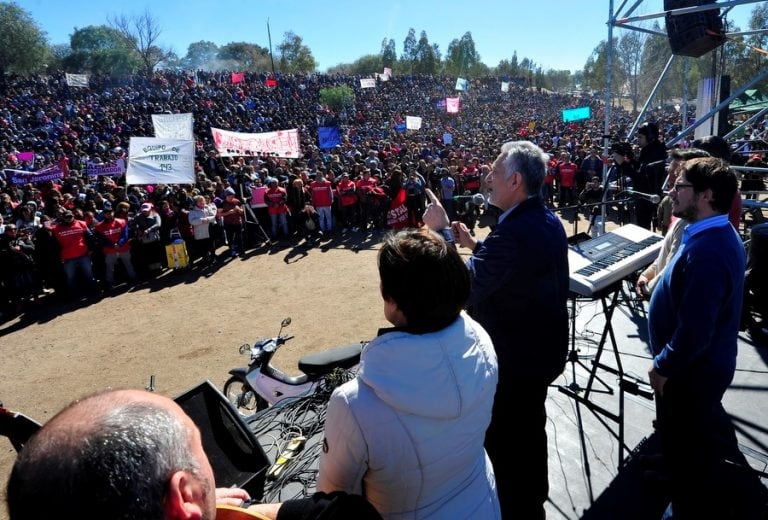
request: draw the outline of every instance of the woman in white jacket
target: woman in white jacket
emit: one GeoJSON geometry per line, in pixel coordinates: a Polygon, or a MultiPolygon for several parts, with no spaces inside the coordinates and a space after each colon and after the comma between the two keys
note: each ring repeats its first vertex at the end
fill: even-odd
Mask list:
{"type": "Polygon", "coordinates": [[[500,519],[492,465],[483,448],[485,432],[489,423],[497,380],[497,358],[488,334],[461,310],[470,292],[470,274],[457,252],[440,237],[425,229],[403,231],[386,239],[378,256],[385,318],[396,327],[379,331],[379,336],[364,348],[358,377],[335,390],[328,407],[318,480],[318,490],[328,492],[339,490],[363,495],[387,519],[500,519]]]}
{"type": "Polygon", "coordinates": [[[215,250],[212,238],[210,232],[210,225],[216,223],[216,206],[211,203],[207,203],[204,196],[199,195],[194,198],[195,202],[195,207],[190,210],[189,216],[189,220],[193,227],[194,235],[194,244],[193,248],[194,254],[207,260],[212,260],[215,255],[215,250]]]}

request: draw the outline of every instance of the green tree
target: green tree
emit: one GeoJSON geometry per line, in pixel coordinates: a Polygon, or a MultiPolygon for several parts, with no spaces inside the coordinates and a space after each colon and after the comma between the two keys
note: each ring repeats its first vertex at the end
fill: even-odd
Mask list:
{"type": "Polygon", "coordinates": [[[620,38],[618,44],[618,54],[616,63],[626,81],[625,85],[621,85],[622,91],[626,90],[633,104],[633,112],[637,112],[640,98],[640,71],[644,44],[647,34],[631,30],[627,30],[620,38]]]}
{"type": "Polygon", "coordinates": [[[396,64],[397,58],[395,43],[393,39],[387,40],[385,37],[382,41],[381,52],[380,51],[381,60],[383,67],[387,67],[391,68],[396,64]]]}
{"type": "Polygon", "coordinates": [[[270,69],[270,59],[268,50],[255,44],[244,42],[230,42],[219,49],[218,56],[219,60],[229,60],[232,64],[232,68],[247,71],[265,71],[270,69]]]}
{"type": "Polygon", "coordinates": [[[201,40],[189,44],[186,55],[182,60],[183,67],[191,70],[202,69],[211,69],[217,57],[220,48],[214,43],[210,41],[205,41],[201,40]]]}
{"type": "MultiPolygon", "coordinates": [[[[725,46],[724,51],[726,56],[725,61],[726,72],[730,74],[734,85],[742,85],[757,74],[768,67],[768,56],[754,49],[768,49],[768,33],[763,32],[762,34],[753,34],[745,37],[741,36],[728,41],[725,46]]],[[[751,13],[748,25],[750,31],[768,29],[768,3],[762,2],[757,4],[751,13]]],[[[768,80],[764,80],[755,86],[764,90],[768,90],[768,80]]],[[[735,32],[739,29],[728,27],[729,32],[735,32]]]]}
{"type": "Polygon", "coordinates": [[[429,43],[427,35],[425,31],[422,31],[415,49],[415,57],[413,71],[419,74],[433,74],[438,71],[439,63],[439,55],[435,54],[436,48],[429,43]]]}
{"type": "Polygon", "coordinates": [[[284,34],[284,39],[277,47],[279,55],[279,67],[282,72],[295,73],[307,73],[314,72],[317,67],[317,63],[309,47],[303,44],[302,38],[291,31],[289,31],[284,34]]]}
{"type": "MultiPolygon", "coordinates": [[[[542,83],[541,86],[557,92],[564,92],[570,89],[572,85],[571,71],[567,70],[556,70],[550,69],[543,73],[541,79],[542,83]]],[[[537,80],[537,85],[539,84],[537,80]]]]}
{"type": "Polygon", "coordinates": [[[445,59],[445,72],[450,75],[455,75],[459,76],[472,74],[480,62],[480,56],[476,49],[471,33],[468,31],[459,39],[455,39],[451,41],[447,49],[445,59]]]}
{"type": "Polygon", "coordinates": [[[365,75],[372,75],[375,73],[382,71],[382,59],[380,55],[369,54],[361,57],[351,63],[342,64],[338,64],[326,70],[328,74],[342,74],[365,75]]]}
{"type": "Polygon", "coordinates": [[[111,26],[122,34],[125,39],[130,42],[134,50],[139,57],[143,66],[143,72],[147,75],[151,75],[157,65],[168,57],[170,50],[159,47],[158,42],[162,30],[156,17],[147,9],[142,14],[129,17],[125,15],[119,15],[109,20],[111,26]]]}
{"type": "Polygon", "coordinates": [[[403,51],[401,55],[401,61],[409,67],[407,67],[412,74],[416,59],[416,54],[417,42],[414,28],[410,28],[406,37],[403,43],[403,51]]]}
{"type": "MultiPolygon", "coordinates": [[[[606,88],[607,70],[607,58],[608,46],[606,40],[602,40],[595,48],[587,60],[583,72],[585,87],[594,90],[603,90],[606,88]]],[[[613,37],[613,59],[611,87],[612,98],[616,98],[621,84],[623,80],[619,65],[617,61],[618,54],[617,50],[618,42],[618,38],[613,37]]]]}
{"type": "Polygon", "coordinates": [[[9,72],[25,74],[43,69],[50,55],[45,32],[40,29],[37,23],[28,12],[12,2],[0,2],[0,75],[9,72]]]}
{"type": "Polygon", "coordinates": [[[354,107],[355,96],[352,88],[347,85],[342,85],[333,87],[320,89],[319,97],[321,104],[328,106],[331,109],[336,112],[340,112],[344,109],[350,109],[354,107]]]}
{"type": "Polygon", "coordinates": [[[76,28],[70,38],[71,53],[62,60],[65,70],[73,72],[89,72],[99,74],[122,75],[133,74],[140,68],[141,62],[140,58],[135,51],[131,42],[126,39],[119,31],[106,25],[76,28]]]}

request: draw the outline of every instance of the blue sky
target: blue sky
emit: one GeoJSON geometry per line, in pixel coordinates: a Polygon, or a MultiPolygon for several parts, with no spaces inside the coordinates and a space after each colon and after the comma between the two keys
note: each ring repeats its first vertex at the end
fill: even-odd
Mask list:
{"type": "MultiPolygon", "coordinates": [[[[444,54],[450,42],[470,30],[483,63],[493,67],[516,51],[519,59],[527,56],[545,69],[581,69],[590,54],[600,41],[607,38],[608,0],[551,0],[547,1],[503,0],[393,0],[386,2],[287,0],[178,0],[111,2],[102,0],[17,0],[18,4],[29,12],[47,34],[51,43],[67,43],[75,27],[104,24],[110,15],[142,13],[146,7],[155,15],[163,29],[160,39],[161,46],[172,48],[179,56],[184,56],[190,43],[202,40],[212,41],[220,46],[233,41],[247,41],[266,47],[268,43],[266,24],[269,18],[274,49],[288,30],[300,35],[312,51],[321,71],[339,63],[348,63],[365,54],[379,54],[382,38],[395,39],[398,56],[410,26],[416,29],[417,38],[424,29],[431,43],[437,43],[444,54]]],[[[755,3],[733,8],[729,18],[744,29],[755,3]]],[[[645,0],[634,14],[656,13],[662,10],[663,0],[645,0]]]]}

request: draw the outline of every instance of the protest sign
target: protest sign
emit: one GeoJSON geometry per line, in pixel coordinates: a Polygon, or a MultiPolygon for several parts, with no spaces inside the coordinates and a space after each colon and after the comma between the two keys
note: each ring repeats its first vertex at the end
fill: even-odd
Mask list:
{"type": "Polygon", "coordinates": [[[126,184],[191,184],[195,183],[194,162],[195,147],[193,141],[142,137],[130,137],[128,166],[126,173],[126,184]]]}
{"type": "Polygon", "coordinates": [[[457,78],[455,86],[455,90],[460,91],[466,91],[468,88],[468,80],[467,80],[463,78],[457,78]]]}
{"type": "Polygon", "coordinates": [[[233,72],[232,74],[231,72],[231,80],[232,84],[236,84],[244,81],[244,73],[240,72],[241,73],[237,73],[233,72]]]}
{"type": "Polygon", "coordinates": [[[504,92],[508,92],[509,90],[509,82],[503,81],[505,82],[501,82],[501,91],[504,92]]]}
{"type": "Polygon", "coordinates": [[[89,87],[89,78],[87,74],[74,74],[66,73],[66,82],[68,86],[73,87],[89,87]]]}
{"type": "Polygon", "coordinates": [[[152,114],[152,120],[155,131],[155,137],[165,139],[194,140],[193,129],[193,118],[191,113],[184,113],[180,114],[152,114]]]}
{"type": "Polygon", "coordinates": [[[319,141],[319,147],[322,149],[328,149],[341,144],[341,138],[340,131],[339,127],[318,127],[319,141]]]}
{"type": "Polygon", "coordinates": [[[365,79],[360,79],[360,87],[363,88],[375,88],[376,84],[375,79],[371,78],[363,78],[365,79]]]}
{"type": "Polygon", "coordinates": [[[419,130],[422,125],[422,118],[415,116],[406,116],[406,128],[410,130],[419,130]]]}
{"type": "Polygon", "coordinates": [[[86,166],[86,174],[91,177],[100,176],[122,176],[125,172],[125,162],[121,159],[108,163],[88,163],[86,166]]]}
{"type": "Polygon", "coordinates": [[[54,180],[63,178],[63,174],[58,165],[51,165],[35,172],[31,172],[23,170],[5,169],[4,172],[6,179],[10,184],[17,185],[21,185],[29,183],[38,183],[46,181],[54,180]]]}
{"type": "Polygon", "coordinates": [[[296,158],[300,157],[298,129],[283,130],[275,132],[255,133],[242,133],[213,128],[211,129],[216,149],[221,156],[239,156],[243,155],[266,156],[273,156],[291,158],[296,158]]]}
{"type": "Polygon", "coordinates": [[[446,98],[446,109],[448,113],[458,113],[460,109],[460,98],[456,97],[457,98],[446,98]]]}
{"type": "Polygon", "coordinates": [[[443,136],[443,144],[445,145],[452,144],[453,140],[453,137],[451,133],[444,133],[443,136]]]}

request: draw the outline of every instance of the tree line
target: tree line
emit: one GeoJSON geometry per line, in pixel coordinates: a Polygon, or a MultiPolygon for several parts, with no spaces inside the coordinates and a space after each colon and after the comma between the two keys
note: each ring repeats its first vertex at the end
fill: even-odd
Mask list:
{"type": "MultiPolygon", "coordinates": [[[[273,61],[269,49],[252,42],[231,42],[219,47],[215,42],[201,40],[190,44],[184,57],[158,44],[163,29],[149,10],[140,15],[111,17],[105,24],[74,29],[67,44],[50,45],[44,32],[27,11],[12,2],[0,2],[0,74],[11,73],[27,74],[49,70],[117,75],[150,74],[158,68],[186,70],[225,70],[292,73],[311,73],[316,71],[317,63],[310,49],[299,35],[289,30],[277,46],[273,61]]],[[[596,91],[604,89],[607,75],[607,40],[600,41],[580,71],[546,69],[529,57],[518,58],[516,51],[493,67],[483,63],[470,31],[452,40],[444,53],[436,43],[430,43],[426,30],[418,33],[411,27],[403,41],[399,55],[395,39],[385,38],[378,53],[367,54],[350,63],[341,63],[329,68],[328,73],[371,75],[382,72],[385,67],[391,68],[394,74],[431,74],[472,78],[492,75],[559,92],[578,89],[596,91]]],[[[768,34],[749,34],[733,37],[723,46],[697,59],[677,57],[657,97],[661,102],[681,95],[686,69],[692,97],[699,78],[710,76],[713,69],[729,75],[737,86],[768,66],[768,59],[764,53],[768,45],[768,34]]],[[[671,52],[666,38],[655,34],[623,29],[613,40],[614,64],[610,87],[616,98],[625,97],[631,99],[635,109],[649,95],[671,52]]],[[[746,30],[754,31],[768,28],[768,2],[755,5],[746,30]]],[[[658,32],[662,30],[656,21],[649,29],[658,32]]],[[[743,29],[730,25],[727,32],[738,32],[743,29]]],[[[768,87],[768,80],[759,86],[768,87]]]]}

